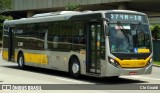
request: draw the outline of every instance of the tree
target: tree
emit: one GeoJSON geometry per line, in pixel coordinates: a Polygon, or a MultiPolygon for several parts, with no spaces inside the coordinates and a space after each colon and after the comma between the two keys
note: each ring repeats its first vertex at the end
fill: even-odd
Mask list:
{"type": "Polygon", "coordinates": [[[0,14],[4,12],[6,10],[11,8],[11,0],[0,0],[0,14]]]}
{"type": "Polygon", "coordinates": [[[69,3],[66,5],[66,10],[69,11],[79,11],[80,9],[80,5],[69,3]]]}
{"type": "MultiPolygon", "coordinates": [[[[8,9],[12,8],[11,7],[11,0],[0,0],[0,42],[2,38],[2,36],[3,22],[5,19],[12,19],[12,17],[10,16],[5,16],[1,14],[8,9]]],[[[1,46],[0,45],[0,47],[1,47],[1,46]]]]}
{"type": "Polygon", "coordinates": [[[152,31],[152,36],[154,40],[158,40],[160,37],[159,35],[160,31],[160,27],[156,25],[156,27],[155,25],[152,31]]]}
{"type": "Polygon", "coordinates": [[[5,16],[1,14],[8,9],[12,8],[11,7],[11,0],[0,0],[0,29],[1,31],[3,21],[6,19],[12,19],[12,17],[10,16],[5,16]]]}

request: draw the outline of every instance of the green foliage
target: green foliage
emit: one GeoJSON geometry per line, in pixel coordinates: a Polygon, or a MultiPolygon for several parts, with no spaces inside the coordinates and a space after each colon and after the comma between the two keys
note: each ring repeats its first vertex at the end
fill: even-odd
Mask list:
{"type": "Polygon", "coordinates": [[[154,61],[154,64],[158,66],[160,66],[160,61],[154,61]]]}
{"type": "Polygon", "coordinates": [[[150,26],[150,27],[152,34],[153,39],[156,40],[160,39],[160,25],[154,25],[150,26]]]}
{"type": "Polygon", "coordinates": [[[11,0],[0,0],[0,14],[6,10],[6,9],[10,9],[11,7],[11,0]]]}
{"type": "Polygon", "coordinates": [[[69,11],[79,11],[80,7],[80,5],[69,3],[66,5],[66,10],[69,11]]]}
{"type": "Polygon", "coordinates": [[[156,24],[156,25],[150,25],[150,28],[152,32],[153,30],[156,26],[158,26],[160,29],[160,24],[156,24]]]}
{"type": "Polygon", "coordinates": [[[153,29],[155,26],[154,25],[150,25],[150,30],[153,31],[153,29]]]}
{"type": "Polygon", "coordinates": [[[0,20],[6,20],[4,19],[12,20],[13,19],[12,16],[6,16],[0,15],[0,20]]]}
{"type": "Polygon", "coordinates": [[[2,30],[3,26],[3,20],[4,22],[7,18],[7,20],[12,20],[14,18],[11,16],[6,16],[0,15],[0,22],[1,20],[0,25],[0,32],[2,30]]]}
{"type": "Polygon", "coordinates": [[[11,0],[0,0],[0,40],[2,39],[2,33],[3,25],[3,21],[6,19],[10,20],[13,19],[11,16],[5,16],[1,15],[1,13],[2,13],[8,9],[12,8],[11,7],[11,0]]]}

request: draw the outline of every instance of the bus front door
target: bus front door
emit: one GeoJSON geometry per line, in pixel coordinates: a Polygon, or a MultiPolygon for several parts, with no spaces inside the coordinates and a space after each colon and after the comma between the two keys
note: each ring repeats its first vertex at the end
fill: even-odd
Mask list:
{"type": "Polygon", "coordinates": [[[99,22],[91,22],[89,23],[88,24],[87,40],[87,72],[97,74],[101,73],[100,72],[100,40],[101,36],[102,24],[99,22]]]}

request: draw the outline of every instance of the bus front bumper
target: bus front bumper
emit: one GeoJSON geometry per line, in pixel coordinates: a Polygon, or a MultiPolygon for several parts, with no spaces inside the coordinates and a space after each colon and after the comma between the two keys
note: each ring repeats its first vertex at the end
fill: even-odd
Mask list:
{"type": "Polygon", "coordinates": [[[152,70],[152,67],[153,63],[152,63],[145,67],[139,68],[122,68],[120,67],[118,68],[108,63],[107,67],[106,68],[105,75],[103,74],[100,75],[103,77],[117,76],[126,75],[140,75],[151,74],[152,70]]]}

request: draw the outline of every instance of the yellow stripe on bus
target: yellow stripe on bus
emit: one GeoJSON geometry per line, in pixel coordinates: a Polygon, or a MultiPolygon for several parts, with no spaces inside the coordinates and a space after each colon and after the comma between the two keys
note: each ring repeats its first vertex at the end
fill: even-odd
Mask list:
{"type": "Polygon", "coordinates": [[[41,64],[48,64],[48,59],[47,55],[41,54],[34,54],[28,53],[24,53],[25,61],[25,62],[29,62],[41,64]]]}
{"type": "Polygon", "coordinates": [[[120,66],[123,67],[129,68],[130,67],[142,67],[146,66],[146,65],[150,59],[150,57],[148,57],[148,58],[144,60],[144,59],[128,60],[121,60],[117,58],[115,59],[118,63],[119,61],[120,66]]]}
{"type": "MultiPolygon", "coordinates": [[[[41,54],[36,54],[28,53],[24,53],[25,62],[29,62],[43,64],[48,64],[48,59],[47,55],[41,54]]],[[[8,51],[2,51],[2,57],[4,60],[8,60],[8,51]]],[[[18,56],[18,52],[15,52],[15,57],[14,58],[16,63],[18,56]]]]}
{"type": "Polygon", "coordinates": [[[18,54],[18,52],[13,53],[15,54],[15,58],[14,56],[15,62],[17,62],[18,54]]]}
{"type": "Polygon", "coordinates": [[[2,51],[2,57],[4,60],[8,60],[8,51],[2,51]]]}

